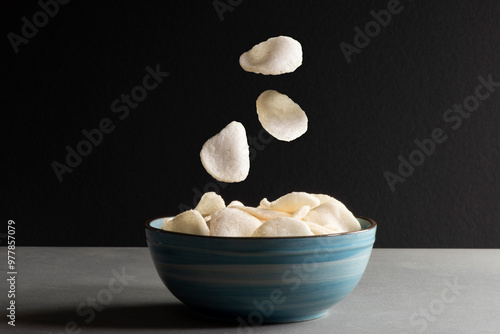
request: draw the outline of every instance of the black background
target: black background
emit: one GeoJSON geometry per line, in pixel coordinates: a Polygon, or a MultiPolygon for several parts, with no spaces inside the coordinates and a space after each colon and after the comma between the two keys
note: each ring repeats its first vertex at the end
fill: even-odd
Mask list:
{"type": "Polygon", "coordinates": [[[255,206],[263,196],[272,200],[292,190],[331,194],[345,203],[355,213],[378,221],[377,247],[500,247],[500,187],[499,168],[500,87],[455,130],[442,119],[445,111],[474,93],[480,75],[500,82],[500,35],[499,31],[500,5],[497,1],[401,1],[402,10],[348,63],[339,46],[343,42],[353,44],[355,26],[362,28],[373,19],[369,11],[386,9],[388,1],[240,1],[220,19],[211,1],[178,1],[123,2],[73,1],[59,7],[59,12],[15,53],[7,36],[10,31],[21,36],[22,16],[31,19],[41,8],[36,1],[10,1],[2,4],[2,147],[2,217],[16,220],[18,245],[47,246],[145,246],[143,223],[150,218],[176,214],[181,203],[192,206],[198,191],[217,190],[228,202],[237,199],[255,206]],[[255,111],[255,100],[262,91],[272,88],[288,95],[306,111],[309,119],[309,132],[291,143],[275,140],[256,151],[248,178],[239,184],[217,185],[200,164],[199,152],[203,143],[234,119],[243,123],[249,136],[255,136],[262,130],[255,111]],[[260,42],[277,35],[289,35],[302,43],[304,64],[293,73],[279,76],[264,76],[243,71],[238,64],[240,54],[260,42]],[[111,119],[115,128],[76,168],[59,182],[50,164],[56,161],[64,163],[67,144],[73,148],[84,138],[81,131],[95,129],[103,118],[111,119]],[[397,173],[399,154],[406,158],[417,148],[413,140],[429,138],[434,128],[442,128],[448,138],[392,193],[383,172],[397,173]],[[122,120],[110,109],[111,102],[141,84],[148,66],[157,66],[171,74],[122,120]]]}

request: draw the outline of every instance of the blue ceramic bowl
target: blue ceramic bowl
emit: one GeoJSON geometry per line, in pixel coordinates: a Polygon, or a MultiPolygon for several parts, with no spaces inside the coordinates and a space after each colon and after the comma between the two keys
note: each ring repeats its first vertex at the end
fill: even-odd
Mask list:
{"type": "Polygon", "coordinates": [[[363,274],[369,259],[375,238],[376,224],[372,219],[357,217],[363,229],[356,232],[316,236],[264,238],[240,238],[199,236],[170,232],[159,229],[163,222],[163,217],[146,222],[146,234],[148,246],[157,271],[163,282],[173,295],[203,316],[223,320],[237,321],[241,324],[253,325],[268,322],[290,322],[308,320],[323,316],[329,308],[347,296],[357,285],[363,274]]]}

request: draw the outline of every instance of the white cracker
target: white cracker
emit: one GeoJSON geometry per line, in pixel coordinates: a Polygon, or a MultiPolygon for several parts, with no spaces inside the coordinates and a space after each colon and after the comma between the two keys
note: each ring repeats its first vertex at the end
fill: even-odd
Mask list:
{"type": "Polygon", "coordinates": [[[266,90],[257,98],[256,105],[258,118],[264,129],[274,137],[280,140],[289,142],[301,136],[307,131],[308,125],[308,119],[302,108],[286,95],[273,90],[266,90]]]}
{"type": "Polygon", "coordinates": [[[163,225],[162,223],[161,229],[166,230],[167,230],[167,223],[173,219],[175,217],[167,217],[169,218],[164,218],[163,225]]]}
{"type": "Polygon", "coordinates": [[[210,235],[213,236],[236,237],[250,237],[255,229],[259,227],[261,223],[258,219],[247,213],[236,208],[224,208],[214,213],[210,222],[210,235]]]}
{"type": "Polygon", "coordinates": [[[234,121],[229,124],[215,136],[211,138],[204,144],[200,153],[201,162],[209,174],[219,181],[231,183],[244,181],[248,175],[250,166],[249,151],[245,128],[241,123],[234,121]]]}
{"type": "Polygon", "coordinates": [[[216,211],[225,207],[225,203],[222,197],[214,192],[206,192],[201,198],[198,204],[194,210],[199,211],[203,217],[208,216],[216,211]]]}
{"type": "Polygon", "coordinates": [[[266,221],[274,218],[281,217],[290,217],[290,214],[284,212],[268,209],[243,206],[236,206],[238,209],[246,212],[253,216],[262,221],[266,221]]]}
{"type": "Polygon", "coordinates": [[[197,211],[193,210],[189,210],[182,213],[170,220],[165,220],[164,225],[164,229],[168,231],[190,234],[201,235],[209,235],[210,233],[209,229],[202,215],[197,211]]]}
{"type": "Polygon", "coordinates": [[[260,202],[259,206],[256,208],[269,208],[270,206],[270,202],[267,198],[263,198],[260,202]]]}
{"type": "Polygon", "coordinates": [[[226,207],[234,207],[239,206],[243,206],[245,205],[241,202],[236,200],[234,200],[226,207]]]}
{"type": "Polygon", "coordinates": [[[240,65],[245,71],[268,75],[276,75],[293,72],[302,64],[302,48],[299,42],[290,37],[284,36],[269,38],[269,39],[256,45],[246,52],[241,55],[239,61],[240,65]]]}
{"type": "Polygon", "coordinates": [[[288,217],[280,217],[269,220],[265,222],[258,228],[253,232],[252,237],[275,237],[298,236],[302,236],[315,235],[311,231],[308,225],[303,221],[288,217]]]}
{"type": "Polygon", "coordinates": [[[312,208],[308,205],[305,205],[301,207],[293,213],[292,218],[299,219],[297,220],[302,220],[308,213],[311,209],[312,208]]]}
{"type": "Polygon", "coordinates": [[[329,225],[324,225],[324,226],[314,223],[310,222],[306,222],[306,223],[309,227],[311,231],[312,232],[316,235],[320,235],[337,233],[340,232],[338,229],[333,226],[329,225]]]}
{"type": "Polygon", "coordinates": [[[330,233],[340,233],[344,232],[338,227],[340,226],[333,224],[328,224],[324,225],[319,225],[331,231],[330,233]]]}
{"type": "Polygon", "coordinates": [[[309,206],[312,208],[316,207],[320,202],[316,197],[308,193],[302,192],[293,192],[285,195],[270,203],[269,208],[274,210],[283,211],[292,214],[303,206],[309,206]]]}
{"type": "Polygon", "coordinates": [[[331,202],[336,203],[342,203],[333,197],[325,194],[311,194],[320,200],[320,204],[331,202]]]}
{"type": "Polygon", "coordinates": [[[327,225],[334,229],[338,229],[339,232],[346,232],[357,231],[361,229],[361,227],[358,221],[354,216],[344,205],[331,202],[321,204],[310,211],[303,219],[305,221],[312,222],[323,226],[327,225]]]}

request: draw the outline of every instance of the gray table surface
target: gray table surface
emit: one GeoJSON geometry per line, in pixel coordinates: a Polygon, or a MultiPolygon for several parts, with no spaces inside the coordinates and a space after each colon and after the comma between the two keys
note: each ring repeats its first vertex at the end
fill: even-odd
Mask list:
{"type": "MultiPolygon", "coordinates": [[[[215,322],[198,317],[168,292],[157,275],[147,248],[71,248],[21,247],[16,250],[17,273],[16,292],[16,327],[7,326],[6,312],[8,287],[6,279],[1,279],[0,294],[2,319],[0,333],[249,333],[459,333],[500,333],[500,249],[374,249],[365,274],[356,289],[341,302],[331,308],[325,317],[315,320],[297,323],[275,324],[252,327],[239,327],[234,324],[215,322]]],[[[1,270],[7,275],[7,256],[2,256],[1,270]]],[[[2,253],[6,255],[6,248],[1,248],[2,253]]]]}

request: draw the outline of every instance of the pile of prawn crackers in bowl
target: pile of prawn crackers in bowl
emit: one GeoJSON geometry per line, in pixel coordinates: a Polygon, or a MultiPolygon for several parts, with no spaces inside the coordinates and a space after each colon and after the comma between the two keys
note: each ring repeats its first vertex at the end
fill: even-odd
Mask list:
{"type": "MultiPolygon", "coordinates": [[[[249,206],[237,200],[228,203],[216,192],[206,192],[195,208],[171,217],[160,217],[146,222],[146,239],[158,275],[173,295],[200,315],[212,319],[236,322],[243,326],[311,320],[324,316],[328,309],[348,295],[356,286],[364,273],[372,251],[377,225],[369,218],[357,217],[340,201],[329,195],[300,192],[291,192],[271,201],[264,197],[257,206],[249,206]]],[[[244,125],[233,120],[216,135],[206,141],[200,152],[201,162],[207,173],[217,180],[228,183],[241,182],[248,176],[250,167],[249,148],[244,125]]],[[[263,128],[276,139],[287,142],[297,139],[307,131],[308,119],[304,111],[287,96],[274,90],[266,90],[257,99],[256,106],[258,118],[263,128]]],[[[240,65],[245,71],[266,75],[278,75],[295,71],[302,63],[302,49],[300,43],[290,37],[279,36],[260,43],[240,56],[240,65]]]]}

